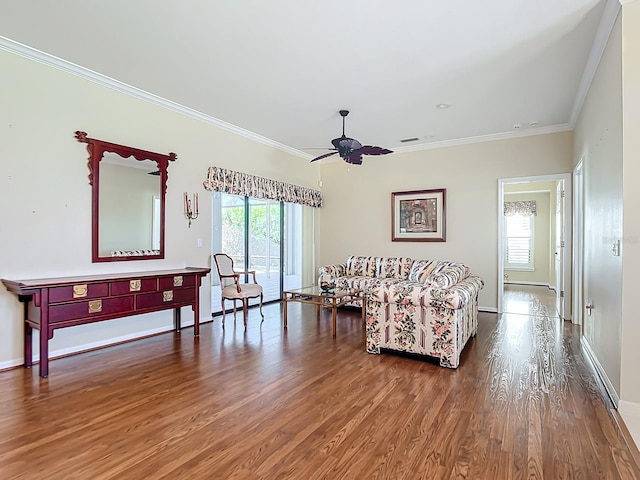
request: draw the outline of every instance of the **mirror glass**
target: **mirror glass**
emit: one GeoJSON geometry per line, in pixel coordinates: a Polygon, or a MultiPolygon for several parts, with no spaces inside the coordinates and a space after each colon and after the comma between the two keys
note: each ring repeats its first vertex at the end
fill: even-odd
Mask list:
{"type": "Polygon", "coordinates": [[[125,158],[111,152],[105,152],[100,163],[99,186],[99,198],[98,253],[100,257],[107,257],[123,255],[127,252],[139,252],[145,255],[158,255],[160,250],[160,218],[162,214],[160,202],[160,173],[155,161],[147,160],[139,161],[131,157],[125,158]]]}

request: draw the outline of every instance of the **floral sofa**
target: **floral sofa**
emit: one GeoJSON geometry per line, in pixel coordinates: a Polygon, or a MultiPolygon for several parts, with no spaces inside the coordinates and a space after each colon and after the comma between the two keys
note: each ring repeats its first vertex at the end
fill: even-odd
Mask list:
{"type": "MultiPolygon", "coordinates": [[[[326,273],[335,277],[337,288],[357,288],[366,291],[366,347],[368,352],[377,354],[386,349],[437,357],[441,366],[452,368],[458,368],[461,353],[469,338],[477,333],[478,303],[478,293],[485,285],[478,276],[471,274],[468,267],[460,263],[432,260],[414,260],[407,258],[349,256],[346,263],[324,266],[319,269],[320,274],[326,273]]],[[[361,306],[358,302],[353,306],[361,306]]]]}

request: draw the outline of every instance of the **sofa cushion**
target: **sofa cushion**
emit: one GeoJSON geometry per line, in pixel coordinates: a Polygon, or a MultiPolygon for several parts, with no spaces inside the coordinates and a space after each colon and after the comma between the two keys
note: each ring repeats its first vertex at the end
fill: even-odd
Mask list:
{"type": "Polygon", "coordinates": [[[398,279],[406,279],[408,275],[412,261],[409,257],[401,257],[397,258],[393,257],[376,257],[376,262],[375,277],[383,279],[387,278],[398,279]]]}
{"type": "Polygon", "coordinates": [[[366,291],[373,287],[378,285],[381,282],[373,277],[363,276],[345,276],[343,277],[338,277],[336,282],[336,286],[341,289],[360,289],[366,291]]]}
{"type": "Polygon", "coordinates": [[[408,281],[420,283],[425,284],[428,277],[434,270],[438,264],[438,261],[428,260],[415,260],[412,264],[408,276],[408,281]]]}
{"type": "Polygon", "coordinates": [[[435,287],[443,289],[448,288],[465,279],[470,275],[470,269],[466,265],[453,262],[439,262],[435,269],[433,269],[426,279],[426,283],[434,285],[435,287]]]}
{"type": "Polygon", "coordinates": [[[422,297],[423,298],[428,287],[415,282],[405,281],[398,281],[394,283],[385,283],[372,287],[369,291],[369,299],[376,302],[387,303],[393,303],[408,304],[420,306],[422,297]]]}
{"type": "Polygon", "coordinates": [[[346,267],[346,275],[351,276],[362,276],[373,277],[375,273],[376,257],[354,256],[349,256],[347,260],[346,267]]]}

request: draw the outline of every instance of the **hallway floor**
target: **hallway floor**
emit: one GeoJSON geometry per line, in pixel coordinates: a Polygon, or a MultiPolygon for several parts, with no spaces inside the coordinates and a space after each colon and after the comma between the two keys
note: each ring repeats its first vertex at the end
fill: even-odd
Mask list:
{"type": "Polygon", "coordinates": [[[505,284],[504,288],[503,303],[503,313],[530,315],[541,315],[558,318],[555,291],[545,286],[514,284],[505,284]]]}

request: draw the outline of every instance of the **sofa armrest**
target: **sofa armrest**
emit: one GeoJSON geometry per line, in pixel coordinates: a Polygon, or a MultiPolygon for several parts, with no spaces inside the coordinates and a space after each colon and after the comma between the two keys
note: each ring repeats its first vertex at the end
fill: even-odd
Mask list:
{"type": "Polygon", "coordinates": [[[484,283],[481,278],[475,275],[469,275],[467,278],[447,288],[439,288],[433,285],[428,288],[424,300],[424,304],[435,307],[455,309],[461,308],[465,304],[477,296],[479,291],[484,287],[484,283]]]}
{"type": "Polygon", "coordinates": [[[318,275],[325,273],[331,274],[335,278],[344,276],[346,271],[346,264],[334,264],[332,265],[327,265],[323,266],[318,269],[318,275]]]}
{"type": "Polygon", "coordinates": [[[471,275],[465,279],[448,288],[439,288],[434,285],[424,285],[416,282],[404,281],[389,284],[383,283],[373,286],[368,293],[369,300],[374,302],[385,303],[409,304],[417,306],[429,306],[437,308],[457,309],[461,308],[477,295],[484,285],[479,276],[471,275]]]}

